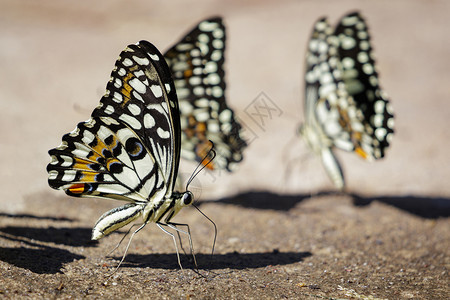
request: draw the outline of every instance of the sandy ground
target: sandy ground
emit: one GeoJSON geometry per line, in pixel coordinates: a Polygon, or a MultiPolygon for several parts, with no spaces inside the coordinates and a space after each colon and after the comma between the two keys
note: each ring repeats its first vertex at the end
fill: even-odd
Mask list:
{"type": "MultiPolygon", "coordinates": [[[[94,7],[90,1],[0,1],[0,207],[0,295],[9,298],[51,298],[112,297],[188,299],[192,298],[247,299],[299,298],[324,299],[371,297],[394,299],[449,299],[450,189],[450,134],[448,129],[450,54],[450,2],[444,0],[364,1],[171,1],[96,1],[94,7]],[[219,230],[214,257],[209,256],[214,235],[212,225],[194,209],[184,209],[174,220],[190,224],[200,270],[194,273],[191,256],[182,256],[183,271],[179,269],[172,240],[152,224],[136,235],[125,262],[115,275],[108,277],[121,258],[125,245],[108,257],[108,253],[119,241],[123,234],[114,234],[96,243],[89,241],[92,225],[103,212],[117,205],[115,201],[71,198],[49,188],[45,168],[49,160],[47,151],[60,143],[63,134],[73,129],[78,122],[87,119],[103,93],[115,60],[126,45],[146,38],[163,51],[200,20],[213,15],[223,15],[228,29],[227,69],[228,101],[242,121],[251,142],[239,171],[232,174],[202,173],[192,187],[203,211],[217,224],[219,230]],[[339,153],[348,183],[349,194],[336,193],[317,159],[308,154],[304,144],[294,134],[302,118],[304,51],[312,25],[320,16],[328,15],[334,23],[341,15],[355,9],[361,10],[370,25],[382,85],[390,96],[396,115],[396,135],[385,160],[370,164],[348,153],[339,153]],[[278,109],[261,123],[250,114],[261,94],[267,96],[278,109]]],[[[183,162],[180,167],[186,176],[192,172],[193,165],[183,162]]]]}

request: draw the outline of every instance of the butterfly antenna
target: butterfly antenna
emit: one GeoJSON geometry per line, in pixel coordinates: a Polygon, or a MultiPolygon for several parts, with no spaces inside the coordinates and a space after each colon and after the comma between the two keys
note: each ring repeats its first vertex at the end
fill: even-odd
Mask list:
{"type": "Polygon", "coordinates": [[[207,154],[206,154],[197,166],[193,172],[191,176],[187,182],[186,187],[186,192],[188,189],[188,187],[195,177],[206,167],[213,161],[216,155],[216,153],[214,149],[214,143],[210,140],[208,141],[211,143],[211,147],[207,154]],[[209,158],[209,159],[205,164],[204,162],[209,158]]]}
{"type": "Polygon", "coordinates": [[[217,227],[215,223],[194,204],[191,205],[196,208],[203,216],[213,224],[215,232],[213,244],[212,249],[211,255],[214,255],[215,243],[216,243],[217,233],[217,227]]]}

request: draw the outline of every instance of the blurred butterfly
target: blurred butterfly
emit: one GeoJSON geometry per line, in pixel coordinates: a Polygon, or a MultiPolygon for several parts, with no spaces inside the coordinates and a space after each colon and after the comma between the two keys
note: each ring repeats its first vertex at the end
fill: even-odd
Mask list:
{"type": "Polygon", "coordinates": [[[195,28],[165,53],[165,57],[173,76],[180,106],[182,136],[181,141],[181,155],[184,159],[202,161],[210,147],[209,139],[213,142],[217,155],[214,161],[208,164],[208,169],[225,169],[231,172],[237,163],[243,159],[242,153],[247,144],[241,137],[241,126],[236,120],[233,112],[227,105],[225,101],[224,61],[225,41],[225,28],[220,17],[215,17],[200,22],[195,28]]]}
{"type": "Polygon", "coordinates": [[[355,153],[366,160],[380,159],[384,156],[393,136],[394,119],[392,109],[387,97],[378,85],[378,76],[372,54],[372,49],[366,23],[359,13],[355,12],[342,17],[334,32],[325,17],[315,23],[312,35],[309,41],[306,58],[305,91],[305,122],[298,130],[314,153],[320,156],[327,173],[337,188],[342,189],[346,186],[342,170],[338,161],[333,152],[334,147],[355,153]]]}
{"type": "Polygon", "coordinates": [[[73,131],[63,136],[61,145],[49,151],[52,160],[47,167],[49,184],[52,188],[64,190],[68,195],[78,197],[98,197],[125,201],[127,203],[103,214],[93,228],[92,239],[97,240],[139,218],[143,219],[143,224],[134,233],[139,232],[147,223],[154,222],[164,231],[168,233],[163,227],[177,227],[170,220],[184,207],[193,203],[193,196],[191,192],[173,192],[179,166],[181,130],[177,96],[169,68],[161,53],[150,43],[145,40],[133,45],[129,45],[121,54],[116,62],[106,89],[106,93],[87,121],[79,123],[73,131]]]}

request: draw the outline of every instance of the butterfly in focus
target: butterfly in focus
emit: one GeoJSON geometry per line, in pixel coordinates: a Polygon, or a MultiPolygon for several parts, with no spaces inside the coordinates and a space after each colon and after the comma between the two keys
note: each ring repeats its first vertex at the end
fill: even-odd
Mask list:
{"type": "Polygon", "coordinates": [[[193,196],[191,192],[173,192],[178,170],[180,155],[181,134],[178,101],[170,71],[162,54],[148,41],[141,41],[136,44],[128,46],[120,55],[113,70],[104,95],[92,113],[89,120],[79,123],[73,131],[63,136],[61,145],[49,151],[52,160],[47,167],[49,184],[52,188],[63,190],[70,196],[81,197],[96,197],[121,200],[126,203],[109,211],[99,218],[92,231],[92,239],[97,240],[139,218],[143,219],[143,224],[135,233],[151,222],[155,222],[161,229],[167,232],[162,226],[172,227],[171,219],[184,207],[193,203],[193,196]]]}
{"type": "Polygon", "coordinates": [[[364,159],[371,161],[384,157],[386,149],[391,142],[394,130],[394,120],[392,108],[387,97],[379,86],[378,76],[375,66],[366,22],[358,12],[353,12],[343,17],[333,31],[326,18],[322,18],[316,22],[309,42],[306,56],[305,91],[305,123],[299,128],[299,132],[312,150],[320,157],[329,176],[337,188],[344,189],[345,181],[341,166],[333,152],[334,147],[355,153],[364,159]]]}
{"type": "Polygon", "coordinates": [[[208,163],[208,169],[224,169],[228,171],[234,170],[236,165],[243,159],[243,151],[247,144],[241,137],[241,126],[236,120],[233,110],[227,106],[225,99],[224,62],[225,40],[226,36],[225,27],[220,17],[214,17],[202,21],[164,54],[171,71],[179,100],[182,133],[181,142],[181,155],[184,159],[200,161],[204,159],[210,147],[210,141],[214,142],[214,148],[217,154],[213,162],[208,163]]]}

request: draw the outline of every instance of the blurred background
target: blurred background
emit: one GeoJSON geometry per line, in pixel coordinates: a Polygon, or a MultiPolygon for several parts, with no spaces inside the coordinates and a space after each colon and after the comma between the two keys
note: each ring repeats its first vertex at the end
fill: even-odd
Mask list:
{"type": "MultiPolygon", "coordinates": [[[[395,136],[385,159],[372,163],[365,162],[353,154],[337,151],[344,169],[349,191],[367,196],[413,196],[445,198],[450,196],[450,136],[448,116],[450,108],[450,59],[449,19],[450,2],[445,0],[423,1],[400,0],[366,1],[180,1],[48,1],[0,0],[0,212],[14,213],[27,210],[27,198],[34,201],[63,194],[48,188],[46,166],[50,160],[47,151],[60,144],[62,135],[72,130],[78,122],[88,119],[103,94],[115,61],[126,45],[144,39],[154,43],[163,53],[201,20],[214,15],[222,16],[227,27],[226,62],[227,101],[242,122],[250,144],[238,171],[232,174],[204,172],[198,176],[196,196],[208,200],[220,199],[249,191],[268,191],[281,194],[311,194],[334,189],[320,161],[308,152],[305,144],[294,133],[303,120],[304,60],[306,45],[314,22],[321,16],[328,16],[333,25],[345,14],[356,9],[360,10],[368,23],[382,87],[390,97],[395,113],[395,136]],[[255,103],[264,96],[275,109],[258,122],[251,115],[255,103]]],[[[195,165],[181,161],[180,169],[187,178],[195,165]]]]}

